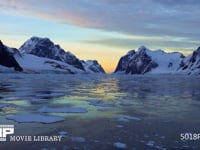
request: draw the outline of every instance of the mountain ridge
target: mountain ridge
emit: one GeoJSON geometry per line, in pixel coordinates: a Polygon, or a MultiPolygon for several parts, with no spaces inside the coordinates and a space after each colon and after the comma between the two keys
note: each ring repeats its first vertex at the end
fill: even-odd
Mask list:
{"type": "Polygon", "coordinates": [[[121,57],[114,72],[114,73],[135,74],[144,74],[148,73],[155,74],[189,74],[187,75],[194,74],[200,74],[200,47],[196,50],[190,55],[186,57],[181,53],[180,52],[176,52],[166,53],[165,51],[158,49],[160,50],[151,50],[145,47],[146,46],[140,46],[137,51],[134,50],[128,51],[128,53],[121,57]],[[191,67],[194,66],[194,63],[196,67],[191,67]],[[188,66],[189,62],[191,64],[188,66]]]}
{"type": "MultiPolygon", "coordinates": [[[[20,71],[24,71],[33,73],[35,72],[39,73],[44,71],[47,72],[51,71],[60,72],[71,74],[82,73],[105,73],[104,69],[101,66],[96,60],[88,60],[91,62],[81,60],[76,57],[75,55],[68,51],[69,52],[67,52],[58,45],[54,44],[49,38],[32,37],[24,43],[19,49],[19,50],[7,47],[2,44],[3,47],[6,47],[6,53],[15,60],[16,66],[17,64],[22,68],[20,69],[15,67],[15,70],[20,71]]],[[[11,58],[6,57],[6,58],[0,60],[8,61],[7,62],[7,64],[13,63],[9,60],[11,58]]],[[[4,65],[5,64],[1,63],[0,64],[6,67],[8,67],[8,65],[4,65]]],[[[13,65],[9,67],[14,67],[13,65]]]]}

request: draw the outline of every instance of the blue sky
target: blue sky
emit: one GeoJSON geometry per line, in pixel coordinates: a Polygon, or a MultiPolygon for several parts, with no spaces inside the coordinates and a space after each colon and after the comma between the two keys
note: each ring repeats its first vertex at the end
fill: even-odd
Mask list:
{"type": "Polygon", "coordinates": [[[144,45],[151,49],[162,49],[169,52],[174,51],[179,51],[188,54],[199,46],[200,36],[200,32],[199,28],[200,24],[200,0],[112,0],[41,0],[0,0],[0,9],[1,29],[0,33],[2,41],[9,46],[15,47],[19,47],[28,39],[33,36],[48,37],[54,42],[59,45],[67,51],[68,50],[75,54],[81,59],[97,59],[103,66],[107,72],[112,72],[116,66],[119,58],[131,49],[137,49],[139,46],[144,45]]]}

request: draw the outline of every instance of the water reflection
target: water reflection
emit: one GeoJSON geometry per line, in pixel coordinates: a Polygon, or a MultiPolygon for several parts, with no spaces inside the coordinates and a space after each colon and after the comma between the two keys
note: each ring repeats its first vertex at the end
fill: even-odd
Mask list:
{"type": "MultiPolygon", "coordinates": [[[[148,149],[143,145],[154,139],[157,143],[161,143],[170,149],[176,146],[182,148],[185,143],[177,142],[180,132],[192,131],[196,130],[196,132],[200,130],[199,126],[200,122],[199,118],[200,112],[200,91],[200,78],[194,77],[157,75],[147,76],[109,75],[60,75],[42,74],[33,75],[11,74],[8,75],[0,74],[0,106],[2,106],[0,112],[0,124],[7,122],[5,116],[9,114],[18,114],[26,112],[31,113],[43,113],[37,111],[45,106],[49,108],[78,107],[87,109],[87,112],[79,114],[73,113],[63,113],[51,112],[47,114],[65,118],[64,122],[52,125],[51,129],[55,129],[61,131],[66,128],[70,131],[78,135],[85,132],[82,136],[88,136],[89,138],[98,139],[104,144],[110,141],[112,149],[112,143],[120,139],[133,147],[139,144],[138,149],[148,149]],[[125,115],[134,116],[141,118],[141,122],[131,122],[127,123],[117,121],[118,118],[125,115]],[[156,132],[167,138],[163,140],[159,137],[156,132]],[[92,127],[94,132],[89,132],[92,127]],[[122,127],[121,131],[117,126],[118,126],[122,127]]],[[[43,132],[44,126],[40,124],[30,124],[28,126],[21,124],[15,126],[23,131],[26,127],[28,132],[31,127],[38,126],[39,133],[43,132]]],[[[88,143],[89,147],[95,145],[94,143],[88,143]]],[[[11,120],[10,123],[15,124],[11,120]]]]}
{"type": "MultiPolygon", "coordinates": [[[[170,116],[174,113],[189,114],[192,110],[198,107],[193,108],[194,104],[198,103],[200,95],[199,88],[200,88],[199,81],[200,79],[196,77],[174,76],[168,76],[164,75],[156,76],[133,76],[97,75],[93,76],[87,75],[52,75],[48,74],[44,75],[24,75],[19,74],[15,75],[3,76],[0,83],[1,103],[11,103],[20,106],[19,101],[25,101],[27,108],[23,108],[29,111],[29,107],[34,107],[36,109],[44,105],[56,106],[57,107],[65,105],[78,106],[85,107],[92,110],[95,107],[90,106],[88,100],[100,100],[113,105],[118,110],[123,112],[129,110],[129,108],[140,113],[148,114],[152,114],[160,116],[170,116]],[[130,107],[122,107],[126,105],[130,107]]],[[[117,112],[112,110],[114,115],[117,112]]],[[[198,112],[200,110],[194,110],[198,112]]]]}

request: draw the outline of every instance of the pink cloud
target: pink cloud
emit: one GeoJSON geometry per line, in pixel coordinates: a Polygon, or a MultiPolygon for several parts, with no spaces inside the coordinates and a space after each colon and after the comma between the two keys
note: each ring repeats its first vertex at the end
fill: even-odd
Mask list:
{"type": "Polygon", "coordinates": [[[198,30],[199,26],[196,24],[190,22],[200,19],[198,17],[200,13],[199,7],[200,3],[199,1],[193,2],[195,1],[187,2],[191,5],[179,5],[180,1],[175,2],[172,8],[163,1],[153,0],[139,0],[141,1],[133,0],[40,0],[6,0],[4,1],[0,1],[0,8],[1,6],[0,12],[8,13],[12,13],[16,15],[22,15],[33,16],[58,22],[59,23],[63,23],[70,24],[82,27],[104,29],[102,30],[114,31],[127,34],[149,36],[176,36],[193,37],[199,40],[199,34],[198,30]],[[173,8],[178,5],[180,9],[175,9],[173,8]],[[190,28],[190,31],[186,30],[186,28],[190,28]]]}

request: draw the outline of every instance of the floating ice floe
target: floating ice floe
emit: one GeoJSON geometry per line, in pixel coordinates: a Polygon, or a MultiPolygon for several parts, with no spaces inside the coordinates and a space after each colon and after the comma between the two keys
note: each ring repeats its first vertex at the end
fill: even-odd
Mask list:
{"type": "Polygon", "coordinates": [[[167,148],[164,148],[160,146],[155,146],[155,149],[158,150],[167,150],[167,148]]]}
{"type": "Polygon", "coordinates": [[[108,103],[110,104],[107,103],[102,102],[104,101],[98,100],[88,100],[89,104],[90,105],[102,107],[113,107],[116,105],[113,104],[108,103]]]}
{"type": "Polygon", "coordinates": [[[155,143],[154,141],[148,141],[146,144],[147,146],[152,147],[156,144],[155,143]]]}
{"type": "Polygon", "coordinates": [[[168,150],[166,148],[158,145],[155,145],[157,144],[153,141],[148,141],[145,145],[151,148],[155,148],[157,150],[168,150]]]}
{"type": "Polygon", "coordinates": [[[4,108],[9,106],[9,104],[0,104],[0,109],[4,108]]]}
{"type": "Polygon", "coordinates": [[[119,128],[123,128],[125,126],[121,125],[118,125],[115,127],[119,128]]]}
{"type": "Polygon", "coordinates": [[[58,132],[60,136],[64,137],[68,137],[67,136],[68,133],[65,131],[62,131],[58,132]]]}
{"type": "Polygon", "coordinates": [[[149,138],[150,136],[145,134],[144,136],[145,138],[149,138]]]}
{"type": "Polygon", "coordinates": [[[64,121],[64,118],[53,116],[49,116],[37,114],[32,114],[26,113],[28,114],[22,114],[10,115],[6,116],[6,119],[13,120],[17,121],[15,122],[24,123],[30,123],[34,122],[41,123],[53,123],[57,122],[64,121]]]}
{"type": "Polygon", "coordinates": [[[82,143],[86,141],[86,139],[82,137],[71,137],[72,142],[78,142],[82,143]]]}
{"type": "Polygon", "coordinates": [[[65,95],[62,93],[53,93],[53,90],[52,93],[47,94],[43,93],[37,94],[36,97],[60,97],[65,95]]]}
{"type": "Polygon", "coordinates": [[[125,116],[118,118],[117,121],[124,122],[129,122],[131,120],[140,121],[141,119],[137,117],[128,116],[125,116]]]}
{"type": "Polygon", "coordinates": [[[117,142],[112,145],[115,147],[121,149],[126,149],[127,147],[127,145],[125,143],[117,142]]]}
{"type": "Polygon", "coordinates": [[[118,119],[117,120],[117,121],[122,122],[129,122],[130,120],[123,117],[122,117],[118,119]]]}
{"type": "Polygon", "coordinates": [[[87,109],[78,107],[69,107],[55,108],[48,108],[47,106],[43,106],[42,108],[38,110],[39,112],[48,113],[87,113],[88,112],[87,109]]]}
{"type": "Polygon", "coordinates": [[[59,135],[65,135],[69,134],[65,131],[61,131],[57,133],[59,133],[59,135]]]}
{"type": "Polygon", "coordinates": [[[32,99],[30,100],[31,104],[41,104],[45,102],[45,100],[44,99],[40,99],[36,98],[38,99],[32,99]]]}
{"type": "Polygon", "coordinates": [[[121,101],[120,106],[131,106],[133,104],[126,102],[122,102],[121,101]]]}
{"type": "Polygon", "coordinates": [[[107,108],[100,108],[98,109],[97,110],[97,111],[104,112],[111,110],[107,108]]]}

